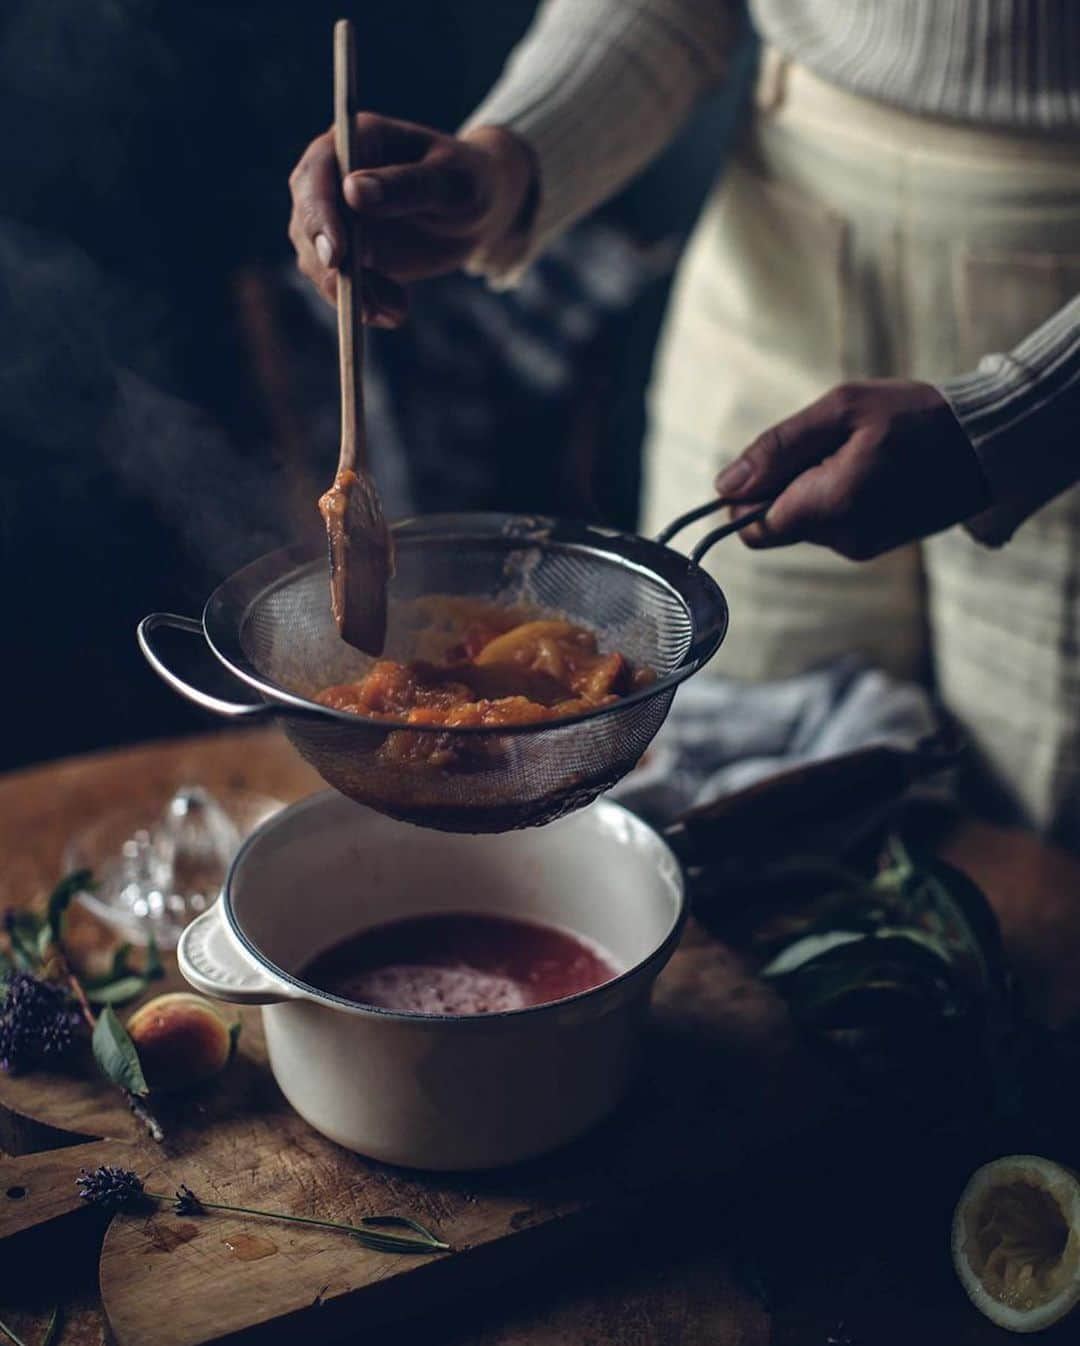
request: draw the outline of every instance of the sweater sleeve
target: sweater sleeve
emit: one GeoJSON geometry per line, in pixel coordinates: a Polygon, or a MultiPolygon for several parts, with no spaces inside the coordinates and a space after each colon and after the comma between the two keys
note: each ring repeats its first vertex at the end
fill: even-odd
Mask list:
{"type": "Polygon", "coordinates": [[[940,389],[975,448],[989,482],[993,505],[966,525],[974,537],[991,546],[1001,546],[1031,514],[1080,479],[1080,299],[1078,295],[1019,344],[1011,353],[986,355],[973,373],[940,384],[940,389]]]}
{"type": "Polygon", "coordinates": [[[520,135],[532,148],[538,164],[538,196],[526,226],[473,259],[469,269],[487,275],[495,284],[510,284],[556,234],[611,194],[660,151],[701,96],[721,82],[743,24],[742,6],[733,0],[546,0],[528,33],[512,53],[502,76],[463,129],[486,125],[504,126],[520,135]]]}

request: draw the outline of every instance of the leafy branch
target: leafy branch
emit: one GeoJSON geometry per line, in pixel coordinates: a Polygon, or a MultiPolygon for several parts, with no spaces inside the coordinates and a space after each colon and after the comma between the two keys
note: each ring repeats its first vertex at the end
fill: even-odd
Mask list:
{"type": "Polygon", "coordinates": [[[94,1058],[102,1075],[121,1090],[133,1115],[156,1142],[164,1141],[164,1131],[146,1101],[149,1091],[135,1047],[112,1007],[142,993],[152,981],[165,975],[159,952],[151,938],[143,969],[137,972],[130,964],[131,945],[122,945],[116,952],[108,975],[84,982],[72,968],[65,942],[66,921],[71,902],[78,893],[92,886],[92,875],[86,870],[69,873],[52,891],[43,915],[26,909],[7,913],[5,921],[9,950],[0,969],[8,984],[0,1023],[0,1034],[23,1047],[22,1056],[10,1049],[0,1052],[8,1069],[18,1068],[22,1057],[33,1054],[35,1033],[42,1040],[36,1045],[41,1056],[66,1048],[71,1033],[58,1031],[75,1013],[89,1031],[94,1058]],[[56,989],[63,987],[73,1009],[57,1002],[56,989]],[[103,1008],[96,1014],[93,1003],[103,1008]]]}
{"type": "Polygon", "coordinates": [[[830,854],[747,864],[728,872],[715,900],[706,888],[696,907],[709,929],[757,957],[761,975],[787,1003],[793,1019],[835,1054],[836,1063],[855,1072],[857,1086],[914,1101],[948,1092],[1003,1119],[1018,1116],[1045,1075],[1066,1069],[1063,1053],[1073,1047],[1063,1034],[1045,1031],[1025,1014],[1019,988],[1008,969],[996,916],[984,894],[968,876],[896,833],[884,838],[876,860],[867,855],[861,865],[837,864],[830,854]]]}

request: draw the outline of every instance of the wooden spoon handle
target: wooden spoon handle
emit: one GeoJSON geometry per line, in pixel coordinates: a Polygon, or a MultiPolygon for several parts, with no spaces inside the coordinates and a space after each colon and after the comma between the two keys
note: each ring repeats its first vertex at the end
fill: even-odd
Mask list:
{"type": "MultiPolygon", "coordinates": [[[[361,271],[358,261],[358,231],[351,212],[345,209],[348,249],[338,276],[337,299],[341,396],[341,444],[338,470],[366,470],[367,450],[363,411],[362,371],[364,347],[361,271]]],[[[334,125],[336,157],[342,182],[355,166],[355,116],[357,109],[357,81],[354,30],[350,20],[338,20],[334,28],[334,125]]]]}

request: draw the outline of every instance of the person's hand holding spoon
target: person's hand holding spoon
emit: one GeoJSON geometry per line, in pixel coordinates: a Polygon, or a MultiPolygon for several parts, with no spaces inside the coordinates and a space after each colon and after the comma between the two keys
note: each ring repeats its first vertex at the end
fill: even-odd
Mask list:
{"type": "Polygon", "coordinates": [[[404,320],[408,305],[403,284],[452,271],[497,245],[526,222],[537,187],[535,162],[530,148],[512,132],[500,127],[479,127],[457,136],[367,112],[355,116],[353,170],[339,177],[331,132],[311,142],[290,177],[293,207],[289,230],[300,270],[331,304],[337,299],[339,269],[346,254],[350,223],[359,219],[361,259],[367,279],[364,314],[367,324],[392,328],[404,320]]]}

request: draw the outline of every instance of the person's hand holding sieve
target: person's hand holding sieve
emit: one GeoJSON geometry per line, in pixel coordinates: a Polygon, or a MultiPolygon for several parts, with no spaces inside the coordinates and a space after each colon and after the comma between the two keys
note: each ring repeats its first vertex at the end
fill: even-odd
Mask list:
{"type": "Polygon", "coordinates": [[[362,265],[371,273],[365,296],[365,321],[382,326],[398,326],[408,309],[403,283],[452,271],[513,231],[534,191],[535,165],[531,150],[515,134],[498,127],[479,127],[459,137],[402,121],[362,112],[356,122],[357,156],[365,166],[340,183],[330,130],[311,142],[290,177],[292,208],[289,230],[300,268],[329,302],[336,301],[337,270],[346,252],[348,236],[341,202],[358,217],[362,265]]]}
{"type": "Polygon", "coordinates": [[[902,380],[873,380],[842,385],[757,437],[716,479],[717,493],[732,501],[735,516],[772,497],[773,503],[763,521],[746,526],[740,535],[751,548],[775,547],[803,541],[819,543],[853,560],[865,560],[906,542],[925,537],[977,515],[991,503],[988,485],[974,448],[941,393],[926,383],[902,380]]]}

